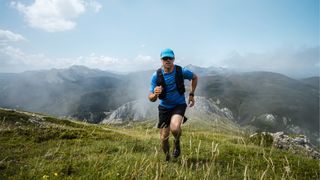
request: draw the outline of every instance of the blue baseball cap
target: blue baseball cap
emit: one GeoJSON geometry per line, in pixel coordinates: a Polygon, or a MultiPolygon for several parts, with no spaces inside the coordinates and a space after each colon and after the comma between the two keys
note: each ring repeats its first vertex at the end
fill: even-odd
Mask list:
{"type": "Polygon", "coordinates": [[[162,49],[160,56],[161,59],[167,57],[174,59],[175,57],[173,50],[172,50],[168,48],[163,50],[162,49]]]}

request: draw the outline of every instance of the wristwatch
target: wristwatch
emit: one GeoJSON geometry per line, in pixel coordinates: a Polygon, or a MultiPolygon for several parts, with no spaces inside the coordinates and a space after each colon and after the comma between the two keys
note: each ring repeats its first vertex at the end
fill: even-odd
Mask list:
{"type": "Polygon", "coordinates": [[[190,96],[194,97],[194,93],[189,93],[189,97],[190,96]]]}

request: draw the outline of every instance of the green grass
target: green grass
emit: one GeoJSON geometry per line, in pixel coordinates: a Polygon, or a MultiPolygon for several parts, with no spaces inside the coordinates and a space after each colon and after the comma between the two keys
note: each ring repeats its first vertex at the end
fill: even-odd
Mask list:
{"type": "Polygon", "coordinates": [[[172,179],[243,179],[244,177],[252,179],[305,179],[319,179],[319,161],[311,159],[305,156],[279,150],[249,141],[246,134],[238,130],[232,131],[221,131],[218,126],[208,124],[204,126],[199,123],[189,123],[183,126],[183,132],[181,144],[182,148],[182,154],[178,159],[173,159],[168,163],[164,161],[164,156],[160,148],[158,129],[153,128],[154,124],[149,122],[145,123],[130,124],[125,126],[94,125],[65,120],[60,120],[53,117],[43,117],[44,126],[35,126],[26,121],[30,117],[24,113],[12,112],[0,110],[0,159],[0,179],[172,179]],[[13,126],[17,121],[21,122],[19,126],[13,126]]]}

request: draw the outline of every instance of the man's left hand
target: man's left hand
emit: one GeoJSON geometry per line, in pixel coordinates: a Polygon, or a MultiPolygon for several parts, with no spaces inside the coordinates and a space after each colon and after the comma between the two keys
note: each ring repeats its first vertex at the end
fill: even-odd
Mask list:
{"type": "Polygon", "coordinates": [[[189,107],[193,107],[195,103],[194,96],[189,96],[188,103],[189,107]]]}

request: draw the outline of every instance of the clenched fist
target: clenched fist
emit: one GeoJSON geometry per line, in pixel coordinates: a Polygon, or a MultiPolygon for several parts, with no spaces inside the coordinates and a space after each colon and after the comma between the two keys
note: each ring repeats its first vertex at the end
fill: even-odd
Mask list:
{"type": "Polygon", "coordinates": [[[154,89],[154,94],[158,96],[160,95],[163,89],[162,86],[156,86],[154,89]]]}

